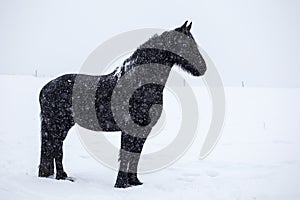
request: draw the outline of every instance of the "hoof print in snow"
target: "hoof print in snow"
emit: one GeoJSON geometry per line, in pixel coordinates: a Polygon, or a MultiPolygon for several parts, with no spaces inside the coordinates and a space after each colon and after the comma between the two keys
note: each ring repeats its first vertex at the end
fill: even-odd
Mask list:
{"type": "Polygon", "coordinates": [[[206,174],[210,177],[216,177],[220,174],[216,171],[206,171],[206,174]]]}
{"type": "Polygon", "coordinates": [[[75,182],[76,178],[72,177],[68,177],[64,179],[67,180],[71,182],[75,182]]]}

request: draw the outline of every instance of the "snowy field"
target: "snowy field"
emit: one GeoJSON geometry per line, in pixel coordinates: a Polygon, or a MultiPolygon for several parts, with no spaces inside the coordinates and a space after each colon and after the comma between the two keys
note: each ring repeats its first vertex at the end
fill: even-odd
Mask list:
{"type": "MultiPolygon", "coordinates": [[[[71,176],[76,178],[76,182],[62,181],[37,177],[40,149],[40,133],[38,96],[40,88],[51,78],[38,78],[30,76],[16,76],[0,75],[0,90],[1,94],[0,103],[0,119],[1,123],[0,134],[0,151],[1,155],[0,168],[0,199],[6,200],[11,199],[130,199],[208,199],[231,200],[235,199],[250,200],[275,200],[280,199],[285,200],[300,199],[300,125],[300,89],[292,88],[247,88],[231,87],[225,88],[227,103],[226,120],[222,136],[214,151],[203,161],[198,158],[206,127],[210,120],[205,120],[206,109],[200,110],[203,127],[199,132],[199,136],[185,156],[173,165],[157,172],[139,175],[144,185],[123,190],[113,188],[116,177],[116,172],[103,166],[91,157],[82,146],[78,137],[76,127],[72,129],[65,142],[64,151],[64,163],[66,172],[71,176]]],[[[157,140],[153,137],[146,142],[145,152],[168,141],[157,140]]],[[[209,99],[206,92],[200,92],[198,99],[207,99],[200,105],[204,106],[209,105],[209,99]]],[[[166,113],[168,120],[177,120],[176,115],[169,113],[167,108],[166,113]]],[[[166,102],[173,100],[171,96],[166,95],[166,102]]]]}

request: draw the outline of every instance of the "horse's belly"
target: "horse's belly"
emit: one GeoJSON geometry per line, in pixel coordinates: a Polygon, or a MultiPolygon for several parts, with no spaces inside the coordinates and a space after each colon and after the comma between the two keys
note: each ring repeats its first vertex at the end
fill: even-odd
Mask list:
{"type": "Polygon", "coordinates": [[[108,115],[108,113],[106,112],[97,112],[93,109],[94,111],[87,110],[83,110],[79,113],[75,114],[74,119],[77,124],[87,129],[95,131],[120,131],[120,128],[119,128],[114,120],[112,115],[108,115]]]}

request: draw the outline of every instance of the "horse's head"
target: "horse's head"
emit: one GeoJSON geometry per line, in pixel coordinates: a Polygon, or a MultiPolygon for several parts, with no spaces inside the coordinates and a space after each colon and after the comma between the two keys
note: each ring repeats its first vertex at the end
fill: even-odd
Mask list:
{"type": "Polygon", "coordinates": [[[145,49],[154,49],[154,58],[150,55],[151,58],[147,59],[153,61],[163,64],[168,63],[168,65],[177,65],[187,72],[195,76],[200,76],[205,74],[206,68],[206,64],[204,60],[199,51],[197,44],[194,39],[190,31],[192,24],[187,25],[187,20],[182,26],[173,30],[164,32],[160,35],[155,35],[146,42],[139,47],[141,53],[145,49]]]}
{"type": "Polygon", "coordinates": [[[188,21],[186,21],[182,26],[170,32],[173,36],[173,44],[172,51],[175,51],[176,54],[179,55],[179,59],[177,60],[175,64],[179,65],[183,70],[188,72],[195,76],[199,76],[203,75],[206,71],[206,64],[202,56],[199,51],[198,46],[193,37],[190,31],[191,30],[192,22],[188,25],[187,26],[188,21]]]}

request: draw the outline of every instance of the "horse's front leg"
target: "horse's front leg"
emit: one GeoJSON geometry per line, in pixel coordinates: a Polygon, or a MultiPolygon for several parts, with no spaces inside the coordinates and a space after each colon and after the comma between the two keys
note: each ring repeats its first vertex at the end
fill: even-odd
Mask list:
{"type": "Polygon", "coordinates": [[[115,187],[120,188],[124,188],[137,185],[141,185],[143,183],[138,180],[137,175],[137,169],[140,156],[142,149],[148,135],[148,131],[147,134],[138,135],[141,137],[136,137],[131,135],[124,132],[122,132],[121,140],[120,159],[120,166],[117,179],[115,186],[115,187]]]}
{"type": "Polygon", "coordinates": [[[146,140],[146,137],[136,137],[135,136],[132,151],[131,149],[132,154],[129,165],[128,176],[129,180],[128,180],[130,185],[134,186],[138,185],[142,185],[143,183],[138,179],[137,174],[138,163],[139,163],[141,152],[143,148],[144,144],[146,140]]]}
{"type": "Polygon", "coordinates": [[[124,132],[122,132],[121,139],[121,146],[119,155],[119,159],[120,163],[119,170],[116,182],[114,187],[119,188],[126,188],[132,186],[129,184],[128,177],[128,168],[130,160],[131,149],[132,141],[132,136],[129,135],[124,132]]]}

